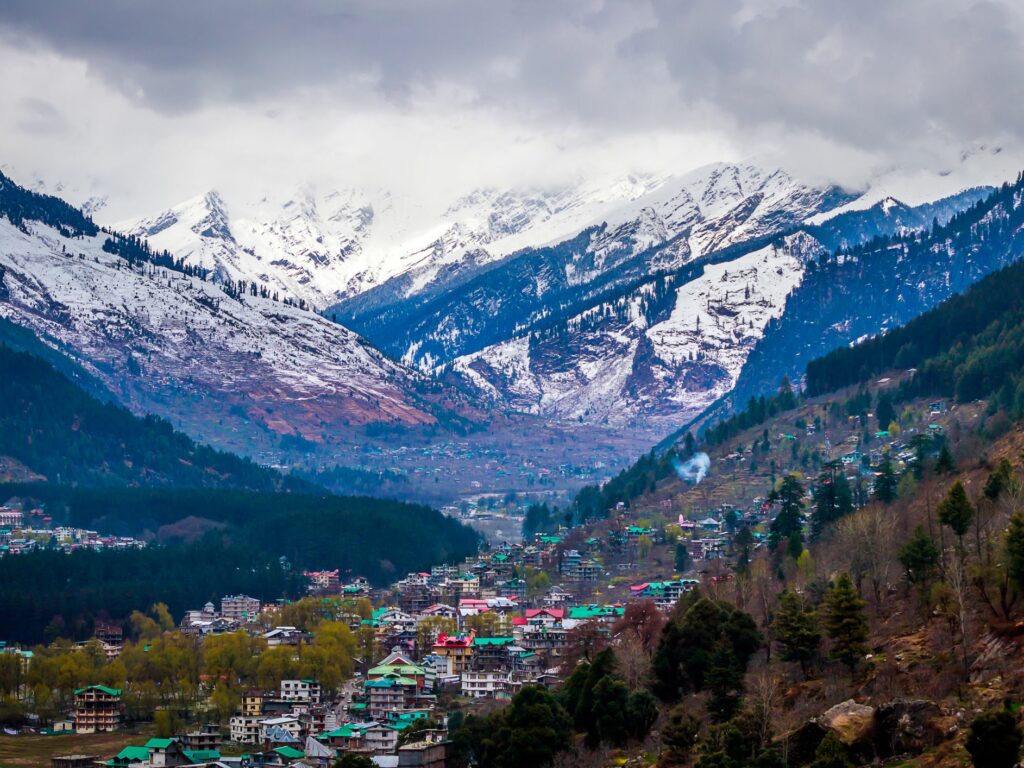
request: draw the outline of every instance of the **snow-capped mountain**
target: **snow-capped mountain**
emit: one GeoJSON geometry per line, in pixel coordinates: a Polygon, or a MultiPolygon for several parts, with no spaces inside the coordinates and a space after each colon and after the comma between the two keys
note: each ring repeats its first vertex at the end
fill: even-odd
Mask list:
{"type": "Polygon", "coordinates": [[[548,329],[519,336],[455,360],[449,369],[456,377],[489,396],[523,410],[591,423],[671,427],[691,418],[731,389],[750,351],[771,320],[781,315],[787,294],[801,281],[807,260],[824,252],[824,248],[803,232],[721,263],[702,265],[643,284],[611,301],[598,303],[548,329]]]}
{"type": "Polygon", "coordinates": [[[148,240],[153,247],[168,251],[189,264],[209,269],[224,281],[259,282],[273,292],[321,307],[338,293],[346,293],[361,268],[363,245],[377,217],[377,210],[387,205],[386,197],[374,202],[368,195],[351,190],[318,194],[310,188],[302,188],[282,201],[266,197],[245,206],[231,206],[214,190],[154,216],[117,227],[148,240]]]}
{"type": "Polygon", "coordinates": [[[115,224],[117,230],[145,237],[156,248],[165,249],[189,263],[210,269],[226,280],[258,281],[283,296],[301,299],[318,310],[403,274],[409,276],[415,285],[424,286],[454,266],[484,264],[530,244],[563,238],[589,224],[596,213],[637,197],[657,186],[659,180],[628,177],[606,184],[590,184],[556,189],[505,191],[483,188],[434,211],[424,211],[383,191],[346,190],[322,192],[305,185],[289,195],[267,194],[256,200],[228,200],[213,190],[150,217],[115,224]]]}
{"type": "Polygon", "coordinates": [[[250,450],[288,435],[314,442],[334,441],[371,423],[413,426],[436,423],[444,409],[432,407],[417,391],[424,385],[420,376],[394,363],[350,331],[311,312],[255,295],[226,293],[221,287],[153,260],[135,244],[98,229],[75,209],[52,198],[35,197],[0,175],[0,315],[34,331],[38,336],[72,355],[136,411],[161,414],[199,438],[221,446],[250,450]],[[252,424],[262,429],[261,437],[253,438],[252,424]]]}
{"type": "MultiPolygon", "coordinates": [[[[597,424],[669,430],[693,418],[734,389],[741,377],[759,376],[757,391],[777,383],[783,373],[797,374],[789,360],[807,357],[789,345],[763,365],[749,365],[748,358],[756,350],[777,348],[776,328],[793,327],[791,295],[801,296],[806,278],[827,294],[832,288],[820,279],[816,263],[837,248],[852,248],[878,235],[904,235],[921,230],[936,220],[943,224],[991,193],[991,189],[974,189],[941,201],[912,208],[888,197],[863,211],[849,211],[819,225],[803,225],[764,244],[759,237],[684,264],[680,268],[624,286],[612,295],[604,294],[558,317],[545,318],[511,338],[458,358],[445,369],[457,380],[499,402],[524,411],[597,424]]],[[[864,297],[874,314],[856,326],[880,331],[886,318],[909,318],[949,295],[952,284],[961,286],[1001,263],[997,257],[962,266],[954,279],[934,253],[924,258],[886,266],[890,278],[917,285],[913,300],[901,294],[864,297]]],[[[825,351],[831,323],[857,312],[858,279],[850,276],[850,304],[833,303],[822,297],[803,310],[816,329],[814,341],[802,337],[802,347],[825,351]]]]}
{"type": "Polygon", "coordinates": [[[606,293],[659,273],[677,269],[705,255],[785,231],[813,215],[845,203],[851,196],[836,187],[814,188],[803,185],[780,170],[766,171],[755,166],[719,164],[663,181],[648,193],[615,207],[560,242],[544,247],[523,249],[504,259],[463,260],[461,268],[431,273],[428,279],[421,279],[422,270],[410,270],[329,310],[330,314],[408,364],[427,370],[509,339],[549,317],[561,315],[606,293]]]}

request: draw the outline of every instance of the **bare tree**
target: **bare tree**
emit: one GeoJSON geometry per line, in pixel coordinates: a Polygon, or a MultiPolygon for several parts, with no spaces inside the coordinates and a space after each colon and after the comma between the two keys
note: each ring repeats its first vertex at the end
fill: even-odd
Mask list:
{"type": "Polygon", "coordinates": [[[848,553],[850,574],[859,588],[865,580],[869,583],[876,610],[881,610],[885,591],[888,587],[891,571],[895,565],[896,517],[893,509],[879,504],[873,504],[839,521],[838,536],[841,551],[848,553]]]}

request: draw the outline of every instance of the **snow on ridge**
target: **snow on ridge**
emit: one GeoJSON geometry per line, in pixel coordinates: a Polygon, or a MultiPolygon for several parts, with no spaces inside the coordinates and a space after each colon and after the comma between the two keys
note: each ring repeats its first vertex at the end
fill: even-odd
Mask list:
{"type": "Polygon", "coordinates": [[[334,413],[341,423],[356,425],[371,421],[432,422],[435,418],[419,408],[406,386],[415,374],[389,360],[350,331],[309,311],[249,295],[233,299],[211,283],[147,264],[133,268],[117,256],[102,251],[105,235],[70,239],[39,223],[30,223],[26,233],[0,217],[0,265],[5,276],[0,291],[0,314],[72,349],[113,391],[128,391],[131,406],[169,416],[183,403],[166,394],[181,390],[206,402],[220,403],[222,413],[233,405],[260,412],[270,430],[293,430],[311,439],[319,439],[320,419],[334,413]]]}
{"type": "Polygon", "coordinates": [[[455,360],[450,368],[476,390],[511,407],[548,416],[625,426],[642,424],[670,427],[701,411],[733,386],[748,355],[771,321],[782,314],[787,296],[803,279],[808,252],[816,246],[808,236],[792,236],[780,247],[768,246],[723,263],[707,265],[699,276],[675,288],[671,313],[650,325],[636,309],[644,285],[631,300],[625,324],[608,323],[586,330],[585,320],[601,312],[596,306],[565,322],[569,336],[550,343],[541,340],[532,345],[528,336],[520,336],[455,360]]]}

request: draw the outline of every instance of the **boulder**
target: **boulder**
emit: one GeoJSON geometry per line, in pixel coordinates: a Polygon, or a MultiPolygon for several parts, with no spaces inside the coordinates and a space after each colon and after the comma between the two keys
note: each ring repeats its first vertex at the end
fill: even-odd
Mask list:
{"type": "Polygon", "coordinates": [[[918,700],[897,700],[879,706],[876,712],[874,733],[876,754],[883,759],[898,755],[922,753],[945,739],[950,728],[939,706],[932,701],[920,699],[918,700]]]}
{"type": "Polygon", "coordinates": [[[858,703],[851,699],[832,707],[817,719],[821,726],[835,733],[844,744],[849,747],[863,744],[870,741],[873,733],[875,710],[870,706],[858,703]]]}

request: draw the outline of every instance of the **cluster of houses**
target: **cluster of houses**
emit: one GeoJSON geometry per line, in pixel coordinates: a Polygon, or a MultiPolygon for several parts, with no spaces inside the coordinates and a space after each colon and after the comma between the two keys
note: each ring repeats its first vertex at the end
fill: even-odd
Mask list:
{"type": "Polygon", "coordinates": [[[110,550],[143,548],[146,542],[130,537],[102,535],[95,531],[65,526],[51,527],[52,520],[40,510],[31,510],[27,515],[23,510],[6,506],[0,506],[0,557],[7,555],[16,555],[40,549],[57,549],[68,553],[79,549],[110,550]]]}

